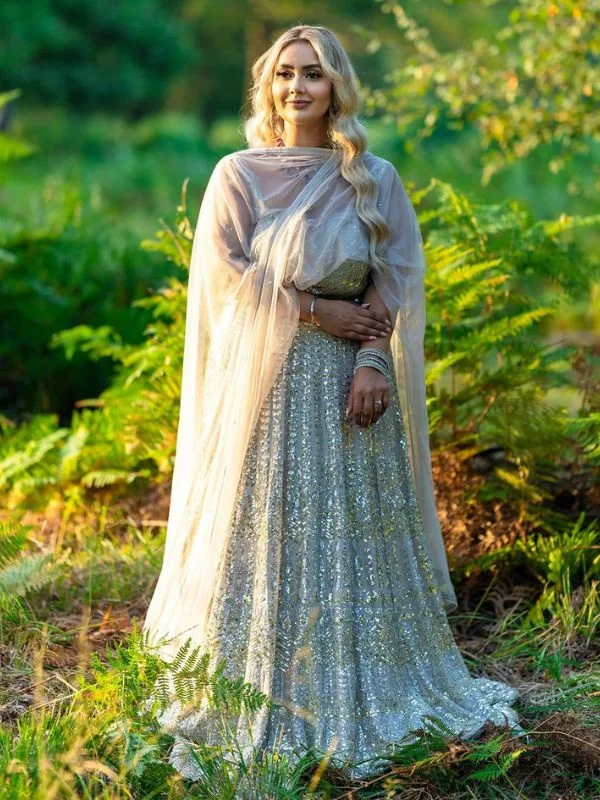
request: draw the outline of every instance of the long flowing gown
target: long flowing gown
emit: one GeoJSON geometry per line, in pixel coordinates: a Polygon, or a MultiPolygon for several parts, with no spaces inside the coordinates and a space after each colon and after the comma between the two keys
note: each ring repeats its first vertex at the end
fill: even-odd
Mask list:
{"type": "MultiPolygon", "coordinates": [[[[246,455],[220,580],[213,595],[207,644],[215,665],[225,658],[227,677],[245,679],[271,698],[275,704],[239,718],[236,735],[246,748],[277,748],[293,757],[309,747],[355,763],[382,756],[433,715],[466,739],[477,734],[487,721],[522,731],[512,706],[519,691],[499,681],[471,676],[455,643],[427,555],[397,390],[391,381],[390,404],[383,416],[367,429],[352,424],[344,415],[359,342],[334,336],[314,325],[301,320],[283,367],[263,406],[246,455]]],[[[176,701],[163,715],[164,726],[176,736],[170,760],[183,777],[198,779],[203,771],[190,750],[190,742],[217,743],[219,735],[207,706],[185,711],[176,701]]],[[[369,278],[369,263],[348,259],[309,292],[356,301],[362,296],[369,278]]],[[[357,776],[368,774],[374,764],[350,769],[357,776]]]]}

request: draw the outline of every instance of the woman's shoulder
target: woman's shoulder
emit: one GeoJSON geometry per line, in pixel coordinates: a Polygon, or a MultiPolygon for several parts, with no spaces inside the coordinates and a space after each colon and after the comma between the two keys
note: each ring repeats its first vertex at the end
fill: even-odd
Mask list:
{"type": "Polygon", "coordinates": [[[257,179],[260,175],[260,169],[257,170],[257,165],[252,157],[252,153],[247,149],[243,149],[230,152],[220,158],[215,165],[213,172],[218,174],[225,179],[233,180],[237,184],[244,184],[256,191],[257,179]]]}
{"type": "Polygon", "coordinates": [[[231,170],[235,170],[239,164],[239,160],[237,151],[233,151],[221,157],[216,163],[213,168],[213,172],[227,172],[231,170]]]}
{"type": "Polygon", "coordinates": [[[231,190],[244,193],[251,192],[255,189],[255,184],[248,172],[248,170],[239,154],[240,151],[233,151],[221,157],[214,166],[211,173],[210,181],[231,188],[231,190]]]}
{"type": "Polygon", "coordinates": [[[366,167],[378,181],[386,176],[390,179],[395,175],[399,177],[397,170],[392,162],[368,150],[363,153],[363,160],[366,167]]]}

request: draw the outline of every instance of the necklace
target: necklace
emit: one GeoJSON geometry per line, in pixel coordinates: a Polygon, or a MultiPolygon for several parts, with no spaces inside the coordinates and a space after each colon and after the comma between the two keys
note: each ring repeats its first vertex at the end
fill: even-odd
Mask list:
{"type": "MultiPolygon", "coordinates": [[[[333,149],[331,141],[329,139],[319,145],[315,145],[314,147],[318,147],[326,149],[333,149]]],[[[281,137],[277,137],[277,147],[286,147],[285,143],[281,137]]]]}

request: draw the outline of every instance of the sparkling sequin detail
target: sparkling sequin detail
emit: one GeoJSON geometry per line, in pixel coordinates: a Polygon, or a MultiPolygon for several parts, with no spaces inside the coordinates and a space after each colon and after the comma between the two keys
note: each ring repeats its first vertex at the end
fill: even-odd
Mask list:
{"type": "MultiPolygon", "coordinates": [[[[473,737],[488,720],[521,731],[513,705],[518,690],[498,681],[471,677],[455,643],[425,549],[398,396],[392,383],[390,406],[377,423],[367,429],[355,426],[344,417],[358,342],[336,337],[302,320],[283,367],[264,404],[246,456],[219,585],[213,597],[207,644],[214,666],[225,658],[227,676],[244,678],[278,704],[233,721],[241,747],[276,748],[293,758],[307,747],[335,751],[334,761],[372,759],[414,739],[406,734],[422,726],[426,714],[438,717],[454,732],[473,737]]],[[[163,726],[176,736],[170,761],[185,778],[198,779],[202,772],[190,750],[190,742],[220,744],[221,730],[207,706],[184,711],[174,702],[162,717],[163,726]]],[[[364,280],[365,262],[347,262],[313,290],[355,294],[364,280]]],[[[352,769],[356,777],[369,774],[374,763],[352,769]]]]}

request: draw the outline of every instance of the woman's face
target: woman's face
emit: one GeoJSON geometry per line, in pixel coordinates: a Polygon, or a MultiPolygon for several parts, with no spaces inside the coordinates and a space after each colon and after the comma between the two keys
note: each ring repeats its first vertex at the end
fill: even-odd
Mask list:
{"type": "Polygon", "coordinates": [[[286,46],[280,53],[272,83],[272,91],[276,112],[284,121],[285,125],[313,127],[322,123],[323,117],[327,114],[332,95],[332,82],[325,75],[320,66],[319,59],[313,47],[307,41],[297,41],[286,46]],[[296,100],[303,102],[296,104],[296,100]]]}

